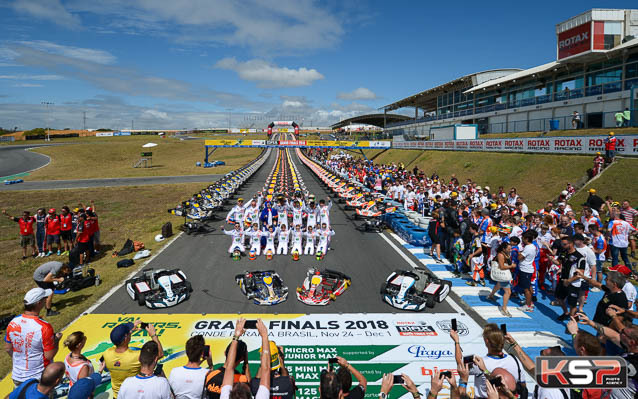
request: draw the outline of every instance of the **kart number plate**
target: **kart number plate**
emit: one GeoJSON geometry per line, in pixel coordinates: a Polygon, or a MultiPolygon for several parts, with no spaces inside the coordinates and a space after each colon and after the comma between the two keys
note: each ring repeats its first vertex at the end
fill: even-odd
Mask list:
{"type": "Polygon", "coordinates": [[[171,275],[170,274],[170,279],[171,283],[175,284],[179,283],[183,281],[181,277],[175,274],[171,275]]]}
{"type": "Polygon", "coordinates": [[[435,294],[439,289],[441,284],[431,283],[425,288],[424,292],[428,294],[435,294]]]}
{"type": "Polygon", "coordinates": [[[139,283],[135,283],[135,285],[138,291],[142,293],[145,292],[150,291],[150,288],[146,282],[137,282],[139,283]]]}

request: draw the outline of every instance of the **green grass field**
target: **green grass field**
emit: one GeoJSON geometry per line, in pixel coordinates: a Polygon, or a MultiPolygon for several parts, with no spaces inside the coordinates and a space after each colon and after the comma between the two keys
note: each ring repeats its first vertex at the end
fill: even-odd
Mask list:
{"type": "Polygon", "coordinates": [[[628,200],[633,207],[638,207],[638,192],[633,186],[631,182],[632,176],[638,175],[638,159],[628,158],[617,158],[617,161],[606,169],[599,178],[590,182],[569,201],[572,206],[575,210],[580,210],[581,206],[586,200],[590,188],[596,189],[599,196],[604,199],[607,196],[611,196],[614,201],[622,202],[624,200],[628,200]]]}
{"type": "MultiPolygon", "coordinates": [[[[180,233],[178,229],[184,219],[167,213],[167,209],[174,206],[205,185],[201,183],[186,184],[100,188],[77,190],[4,192],[0,194],[0,200],[10,214],[19,216],[23,210],[31,210],[33,214],[38,207],[51,207],[60,208],[63,204],[73,207],[80,202],[86,204],[93,199],[100,218],[101,239],[105,253],[91,265],[102,278],[102,284],[97,287],[90,287],[80,291],[54,297],[54,307],[62,314],[47,319],[57,331],[68,324],[131,272],[131,268],[117,269],[116,262],[121,258],[111,258],[112,251],[120,249],[127,238],[143,242],[153,255],[168,241],[158,243],[154,241],[154,236],[160,233],[161,226],[169,220],[173,223],[174,234],[180,233]]],[[[46,258],[32,258],[22,261],[17,224],[4,217],[0,217],[0,271],[3,277],[0,281],[0,290],[3,294],[0,304],[0,317],[21,312],[23,294],[35,285],[32,278],[34,270],[43,263],[52,260],[66,261],[67,258],[53,256],[46,258]]],[[[10,356],[0,356],[0,375],[4,376],[10,370],[11,364],[10,356]]]]}
{"type": "Polygon", "coordinates": [[[210,168],[197,167],[195,162],[204,162],[204,140],[182,140],[168,137],[163,139],[156,136],[132,136],[128,137],[61,139],[60,142],[76,143],[62,146],[42,147],[31,150],[51,157],[51,163],[47,166],[31,173],[25,180],[64,180],[98,178],[133,177],[209,174],[223,174],[240,167],[256,157],[260,153],[260,149],[247,148],[243,149],[219,148],[211,155],[210,160],[220,160],[226,162],[225,166],[210,168]],[[140,158],[140,152],[153,152],[153,168],[133,168],[133,164],[140,158]],[[148,150],[141,147],[150,141],[159,145],[148,150]]]}

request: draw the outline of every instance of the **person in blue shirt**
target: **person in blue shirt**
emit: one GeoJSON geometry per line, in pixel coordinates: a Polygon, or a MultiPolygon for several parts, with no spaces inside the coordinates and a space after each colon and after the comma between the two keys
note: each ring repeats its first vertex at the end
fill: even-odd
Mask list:
{"type": "Polygon", "coordinates": [[[25,381],[21,384],[9,395],[9,399],[17,399],[22,397],[25,399],[48,399],[49,395],[62,380],[65,372],[65,365],[61,362],[55,362],[49,364],[44,370],[39,381],[36,379],[30,379],[25,381]]]}

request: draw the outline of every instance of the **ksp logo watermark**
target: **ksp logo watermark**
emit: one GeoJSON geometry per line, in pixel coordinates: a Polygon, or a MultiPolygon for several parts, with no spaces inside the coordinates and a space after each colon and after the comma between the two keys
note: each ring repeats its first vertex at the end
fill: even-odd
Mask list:
{"type": "Polygon", "coordinates": [[[536,360],[536,380],[539,386],[549,388],[627,388],[627,365],[624,359],[620,357],[607,356],[589,357],[584,356],[572,357],[538,356],[536,360]]]}

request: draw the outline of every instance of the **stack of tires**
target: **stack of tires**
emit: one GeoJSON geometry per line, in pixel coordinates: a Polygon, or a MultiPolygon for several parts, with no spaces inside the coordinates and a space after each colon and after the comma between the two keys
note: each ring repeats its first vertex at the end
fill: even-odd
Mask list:
{"type": "Polygon", "coordinates": [[[432,245],[427,229],[430,218],[421,216],[418,212],[410,211],[405,211],[400,208],[396,212],[384,215],[384,222],[399,236],[408,243],[415,246],[428,247],[432,245]]]}

